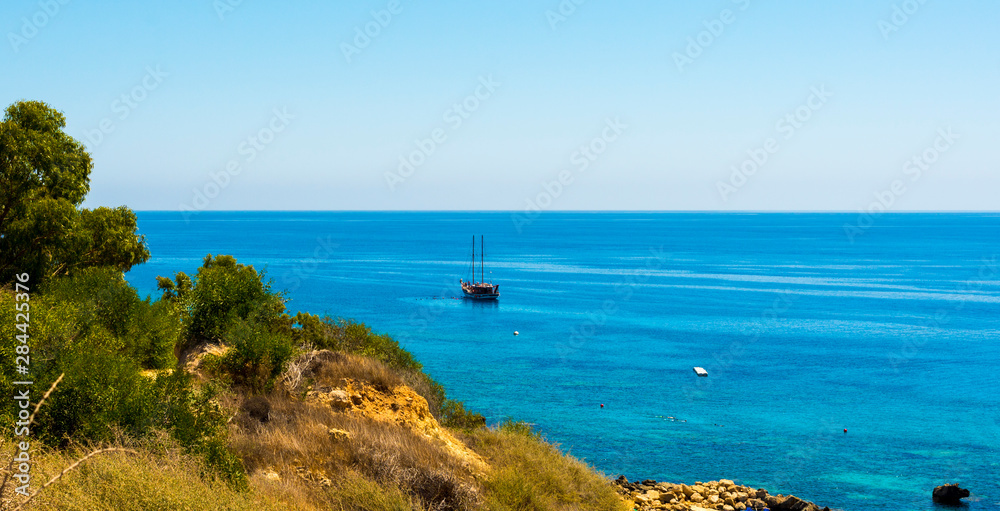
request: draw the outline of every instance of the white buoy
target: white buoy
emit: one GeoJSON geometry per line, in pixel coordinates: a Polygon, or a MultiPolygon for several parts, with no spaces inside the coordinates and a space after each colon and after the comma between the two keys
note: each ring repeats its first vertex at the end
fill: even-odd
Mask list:
{"type": "Polygon", "coordinates": [[[518,331],[514,331],[513,334],[513,335],[518,336],[519,334],[519,332],[518,331]]]}
{"type": "Polygon", "coordinates": [[[700,377],[707,377],[708,375],[707,371],[704,369],[700,367],[694,367],[694,372],[700,377]]]}

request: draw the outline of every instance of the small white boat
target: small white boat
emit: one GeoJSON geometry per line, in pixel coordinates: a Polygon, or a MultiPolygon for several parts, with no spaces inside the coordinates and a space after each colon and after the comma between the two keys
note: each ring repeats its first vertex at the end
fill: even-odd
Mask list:
{"type": "Polygon", "coordinates": [[[702,377],[707,377],[708,375],[707,371],[704,368],[700,367],[694,367],[693,369],[697,376],[702,377]]]}

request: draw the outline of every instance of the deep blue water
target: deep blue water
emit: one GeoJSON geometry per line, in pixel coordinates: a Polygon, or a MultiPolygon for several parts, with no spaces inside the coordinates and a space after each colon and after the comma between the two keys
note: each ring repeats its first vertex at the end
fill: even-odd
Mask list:
{"type": "Polygon", "coordinates": [[[277,289],[287,289],[290,309],[358,319],[399,339],[450,392],[495,423],[508,416],[535,424],[547,438],[610,475],[688,482],[727,478],[844,509],[931,510],[930,489],[954,481],[974,491],[969,510],[1000,508],[1000,214],[893,214],[880,217],[850,240],[843,226],[859,222],[856,214],[548,213],[520,226],[506,213],[220,212],[198,214],[187,222],[176,212],[139,212],[139,224],[154,257],[127,276],[143,292],[156,296],[154,276],[196,271],[206,253],[226,253],[266,270],[277,289]],[[493,305],[460,300],[459,278],[467,276],[472,235],[486,234],[486,275],[500,284],[501,299],[493,305]],[[692,366],[706,367],[709,378],[696,378],[692,366]]]}

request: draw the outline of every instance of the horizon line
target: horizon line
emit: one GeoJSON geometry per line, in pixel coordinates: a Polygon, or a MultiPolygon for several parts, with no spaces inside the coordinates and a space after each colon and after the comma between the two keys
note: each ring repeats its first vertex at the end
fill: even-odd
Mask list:
{"type": "Polygon", "coordinates": [[[229,209],[207,210],[193,212],[174,209],[132,209],[136,212],[175,213],[195,216],[202,213],[279,212],[381,213],[508,213],[519,214],[535,213],[539,214],[548,213],[719,213],[723,214],[772,213],[819,214],[847,214],[851,213],[875,215],[908,214],[1000,214],[1000,210],[915,210],[881,211],[871,212],[855,210],[715,210],[708,209],[700,210],[675,210],[665,209],[661,210],[643,209],[630,210],[626,209],[565,209],[538,211],[491,209],[472,210],[456,209],[229,209]]]}

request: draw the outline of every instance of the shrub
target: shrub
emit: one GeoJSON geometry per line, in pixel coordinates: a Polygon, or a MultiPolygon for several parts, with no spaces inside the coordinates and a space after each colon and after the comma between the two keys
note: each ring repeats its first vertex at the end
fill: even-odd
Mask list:
{"type": "MultiPolygon", "coordinates": [[[[143,367],[149,369],[163,369],[171,366],[176,362],[172,352],[180,333],[181,323],[168,305],[160,302],[151,303],[149,298],[142,300],[118,270],[108,268],[92,268],[78,271],[72,276],[50,280],[38,296],[34,309],[72,305],[73,311],[71,316],[75,328],[83,336],[101,328],[122,342],[120,349],[143,367]]],[[[62,340],[73,336],[62,336],[62,340]]]]}
{"type": "Polygon", "coordinates": [[[483,415],[466,410],[462,402],[450,399],[445,399],[441,407],[441,417],[442,423],[446,426],[464,429],[474,429],[486,426],[486,420],[483,415]]]}
{"type": "Polygon", "coordinates": [[[388,335],[374,333],[370,327],[352,320],[324,318],[306,313],[299,313],[293,318],[296,327],[293,331],[293,338],[297,344],[307,344],[319,349],[327,349],[333,351],[340,351],[370,357],[380,361],[392,368],[418,371],[423,368],[410,353],[401,348],[399,344],[388,335]]]}
{"type": "Polygon", "coordinates": [[[64,381],[50,399],[50,404],[41,410],[35,431],[46,443],[64,445],[72,438],[76,440],[104,441],[112,438],[115,431],[120,429],[131,435],[145,434],[153,425],[153,413],[159,405],[159,397],[154,390],[152,382],[139,374],[140,367],[130,358],[117,352],[113,340],[105,334],[94,333],[65,346],[46,374],[38,375],[34,381],[47,385],[60,373],[65,373],[64,381]]]}
{"type": "Polygon", "coordinates": [[[279,333],[271,332],[261,325],[236,319],[223,336],[224,342],[232,348],[220,356],[207,356],[205,362],[209,368],[224,375],[233,383],[247,388],[253,392],[262,392],[271,389],[276,378],[283,372],[294,351],[290,339],[279,333]]]}
{"type": "Polygon", "coordinates": [[[259,324],[273,331],[288,322],[283,318],[284,302],[280,294],[272,292],[269,284],[252,266],[239,264],[233,256],[221,255],[214,257],[208,254],[193,280],[184,273],[177,273],[174,281],[164,278],[158,278],[158,287],[164,291],[164,298],[175,305],[185,318],[186,327],[183,338],[182,348],[187,348],[206,341],[221,340],[227,331],[240,320],[259,324]]]}
{"type": "Polygon", "coordinates": [[[155,382],[157,396],[160,400],[159,415],[156,421],[157,426],[168,430],[187,452],[200,455],[208,469],[235,487],[244,487],[246,483],[246,475],[241,461],[228,447],[228,439],[227,418],[216,402],[218,392],[216,386],[210,383],[197,389],[192,386],[192,376],[182,371],[175,371],[168,375],[158,377],[155,382]]]}

